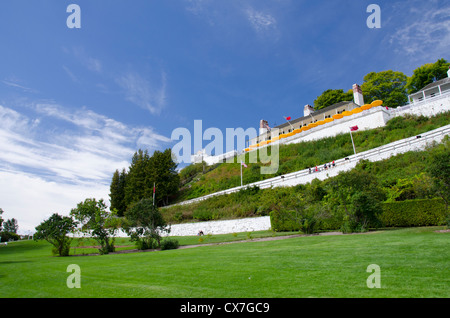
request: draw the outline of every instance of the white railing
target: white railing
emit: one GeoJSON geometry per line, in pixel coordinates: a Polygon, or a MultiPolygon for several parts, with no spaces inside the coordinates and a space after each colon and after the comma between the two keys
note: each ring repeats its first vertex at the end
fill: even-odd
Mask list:
{"type": "Polygon", "coordinates": [[[361,160],[378,161],[386,159],[394,155],[411,151],[416,151],[425,149],[430,144],[434,142],[440,142],[445,136],[450,134],[450,125],[442,127],[417,136],[411,137],[390,143],[376,148],[343,158],[335,160],[335,166],[328,169],[323,168],[324,163],[320,166],[316,166],[321,170],[318,172],[313,172],[309,173],[309,169],[302,170],[241,186],[217,192],[175,204],[173,205],[185,205],[201,201],[216,196],[233,193],[247,188],[256,186],[262,189],[281,186],[294,186],[300,184],[306,184],[316,178],[321,179],[325,179],[336,175],[341,171],[351,170],[361,160]]]}

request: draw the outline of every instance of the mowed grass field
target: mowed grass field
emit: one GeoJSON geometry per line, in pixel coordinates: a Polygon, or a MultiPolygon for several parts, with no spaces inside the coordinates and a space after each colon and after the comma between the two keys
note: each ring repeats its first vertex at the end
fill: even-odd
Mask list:
{"type": "MultiPolygon", "coordinates": [[[[444,227],[417,228],[388,230],[364,234],[299,237],[272,241],[248,241],[240,243],[214,245],[163,251],[130,253],[109,255],[56,257],[51,255],[51,246],[45,242],[24,241],[14,242],[0,248],[0,297],[5,298],[112,298],[133,298],[137,297],[166,298],[331,298],[448,298],[450,294],[450,233],[440,233],[434,232],[444,227]],[[81,270],[81,288],[68,288],[66,282],[71,272],[66,272],[69,264],[77,264],[81,270]],[[379,265],[381,288],[368,288],[366,281],[372,273],[366,271],[370,264],[379,265]]],[[[185,238],[195,244],[199,239],[195,238],[185,238]]]]}

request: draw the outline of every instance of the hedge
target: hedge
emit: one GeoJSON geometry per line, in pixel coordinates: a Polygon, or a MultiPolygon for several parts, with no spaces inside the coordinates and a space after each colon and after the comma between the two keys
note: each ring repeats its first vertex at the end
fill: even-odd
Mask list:
{"type": "Polygon", "coordinates": [[[404,227],[427,226],[445,225],[447,215],[446,206],[444,200],[440,198],[435,199],[431,199],[409,200],[382,204],[383,208],[383,213],[378,216],[384,227],[404,227]]]}
{"type": "MultiPolygon", "coordinates": [[[[408,227],[446,225],[447,213],[445,202],[440,198],[434,199],[422,199],[410,200],[388,203],[382,203],[383,212],[378,217],[384,227],[408,227]]],[[[293,211],[280,210],[278,211],[271,211],[270,216],[271,226],[273,231],[281,232],[290,231],[300,231],[300,224],[294,221],[293,211]]],[[[332,216],[320,220],[317,230],[319,231],[336,230],[340,230],[342,223],[343,215],[338,216],[332,216]]]]}

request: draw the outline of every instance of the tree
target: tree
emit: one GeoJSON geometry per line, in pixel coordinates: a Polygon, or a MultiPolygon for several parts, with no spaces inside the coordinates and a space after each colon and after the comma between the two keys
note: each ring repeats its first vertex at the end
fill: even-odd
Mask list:
{"type": "Polygon", "coordinates": [[[76,226],[76,222],[72,218],[54,213],[50,218],[44,221],[39,225],[35,228],[37,232],[34,235],[34,240],[45,240],[54,246],[53,253],[62,256],[67,256],[69,255],[71,239],[67,235],[75,230],[76,226]]]}
{"type": "Polygon", "coordinates": [[[127,175],[124,168],[120,174],[117,169],[114,173],[110,187],[110,200],[111,204],[110,209],[113,210],[117,210],[118,216],[123,217],[126,209],[125,194],[126,177],[127,175]]]}
{"type": "Polygon", "coordinates": [[[83,202],[80,202],[77,206],[77,208],[71,210],[70,214],[73,218],[81,223],[81,230],[83,233],[91,235],[100,245],[99,253],[106,254],[115,250],[114,243],[115,239],[115,235],[119,228],[120,224],[120,219],[116,217],[116,212],[108,212],[106,209],[106,205],[102,198],[98,201],[95,199],[87,199],[83,202]]]}
{"type": "Polygon", "coordinates": [[[153,199],[143,199],[130,207],[125,213],[126,223],[125,230],[132,240],[136,242],[139,249],[159,248],[161,245],[161,239],[160,232],[164,231],[169,232],[167,225],[157,207],[153,205],[153,199]]]}
{"type": "Polygon", "coordinates": [[[357,168],[347,172],[341,172],[334,178],[327,181],[329,189],[325,198],[328,206],[344,210],[344,219],[343,232],[363,231],[367,229],[368,224],[377,225],[378,223],[377,214],[382,212],[380,203],[383,201],[385,196],[374,175],[361,169],[357,168]]]}
{"type": "MultiPolygon", "coordinates": [[[[149,174],[151,175],[151,178],[156,186],[157,191],[156,194],[156,203],[160,203],[163,205],[168,205],[169,201],[169,197],[177,193],[180,185],[180,177],[176,170],[177,166],[177,163],[173,161],[171,149],[167,149],[163,152],[155,151],[152,157],[149,174]]],[[[147,192],[145,197],[150,197],[153,191],[153,187],[150,188],[151,192],[147,192]]]]}
{"type": "Polygon", "coordinates": [[[0,231],[2,231],[2,226],[4,219],[3,221],[2,214],[4,213],[3,209],[0,208],[0,231]]]}
{"type": "MultiPolygon", "coordinates": [[[[156,185],[156,204],[161,205],[167,205],[171,196],[177,194],[180,184],[180,177],[176,171],[177,163],[173,160],[171,149],[167,149],[163,152],[155,151],[151,157],[146,149],[145,151],[139,149],[133,156],[131,164],[125,177],[123,186],[124,192],[124,203],[121,208],[124,211],[133,204],[145,198],[153,198],[153,186],[156,185]]],[[[115,198],[119,196],[115,190],[121,187],[120,180],[117,176],[117,170],[111,185],[111,198],[115,198]]],[[[117,207],[116,202],[114,202],[114,207],[117,207]]]]}
{"type": "Polygon", "coordinates": [[[314,102],[314,108],[316,111],[318,110],[332,105],[343,101],[352,101],[353,99],[353,94],[352,90],[349,90],[346,94],[342,89],[338,89],[332,90],[333,89],[329,89],[325,91],[319,96],[317,98],[314,102]]]}
{"type": "Polygon", "coordinates": [[[449,202],[450,198],[450,142],[448,139],[441,147],[442,148],[431,155],[431,161],[428,166],[428,172],[433,179],[434,184],[436,193],[443,199],[446,205],[448,211],[449,202]]]}
{"type": "Polygon", "coordinates": [[[17,220],[15,218],[11,218],[13,219],[10,219],[5,222],[4,223],[3,228],[4,226],[4,231],[7,232],[13,233],[17,234],[18,226],[19,228],[17,220]]]}
{"type": "Polygon", "coordinates": [[[448,76],[447,72],[450,66],[450,63],[445,60],[446,59],[441,58],[434,63],[425,64],[415,69],[413,74],[408,80],[406,86],[408,94],[412,94],[422,89],[429,84],[447,77],[448,76]]]}
{"type": "Polygon", "coordinates": [[[370,103],[375,100],[382,100],[384,106],[392,107],[395,108],[406,104],[408,99],[406,90],[407,76],[401,72],[395,72],[391,70],[383,71],[378,73],[372,72],[368,74],[364,77],[364,82],[361,86],[363,93],[365,102],[370,103]]]}
{"type": "Polygon", "coordinates": [[[127,174],[125,186],[125,203],[127,207],[145,197],[146,192],[148,196],[150,184],[152,186],[154,186],[149,173],[150,157],[147,150],[144,151],[140,149],[132,156],[132,161],[127,174]]]}

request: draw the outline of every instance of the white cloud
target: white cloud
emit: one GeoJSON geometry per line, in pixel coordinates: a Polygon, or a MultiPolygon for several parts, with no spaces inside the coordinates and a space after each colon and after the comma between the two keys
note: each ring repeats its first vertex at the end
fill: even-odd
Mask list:
{"type": "Polygon", "coordinates": [[[34,228],[54,213],[62,215],[68,215],[71,209],[76,207],[77,204],[87,198],[104,199],[107,203],[109,199],[109,186],[102,184],[91,184],[87,185],[58,183],[46,180],[37,176],[14,171],[6,171],[0,170],[0,189],[2,194],[1,207],[4,211],[2,218],[7,219],[14,218],[18,220],[19,230],[19,234],[24,234],[34,232],[34,228]]]}
{"type": "Polygon", "coordinates": [[[51,103],[28,103],[16,109],[0,105],[0,178],[1,207],[5,212],[4,218],[16,217],[22,230],[33,230],[37,221],[42,221],[46,216],[55,212],[68,212],[79,202],[88,197],[103,198],[108,202],[109,184],[114,170],[128,167],[133,153],[139,148],[155,150],[172,140],[154,132],[153,127],[132,127],[87,109],[71,111],[57,104],[51,103]]]}
{"type": "MultiPolygon", "coordinates": [[[[410,7],[409,11],[406,7],[397,8],[398,11],[408,12],[407,16],[400,27],[398,27],[388,40],[390,44],[396,47],[397,52],[403,52],[413,59],[430,59],[438,57],[445,57],[450,49],[450,7],[440,7],[438,2],[434,1],[421,2],[423,3],[415,2],[414,6],[408,2],[406,5],[410,7]]],[[[394,23],[399,22],[395,19],[394,23]]]]}
{"type": "Polygon", "coordinates": [[[122,88],[128,101],[139,106],[144,109],[148,110],[154,114],[159,114],[166,104],[166,75],[163,71],[161,74],[161,82],[158,88],[148,80],[134,72],[129,72],[124,75],[116,79],[117,84],[122,88]]]}
{"type": "Polygon", "coordinates": [[[262,35],[267,33],[268,32],[272,32],[276,30],[277,28],[277,21],[272,15],[258,11],[252,8],[249,8],[245,10],[246,15],[251,25],[258,34],[262,35]]]}

